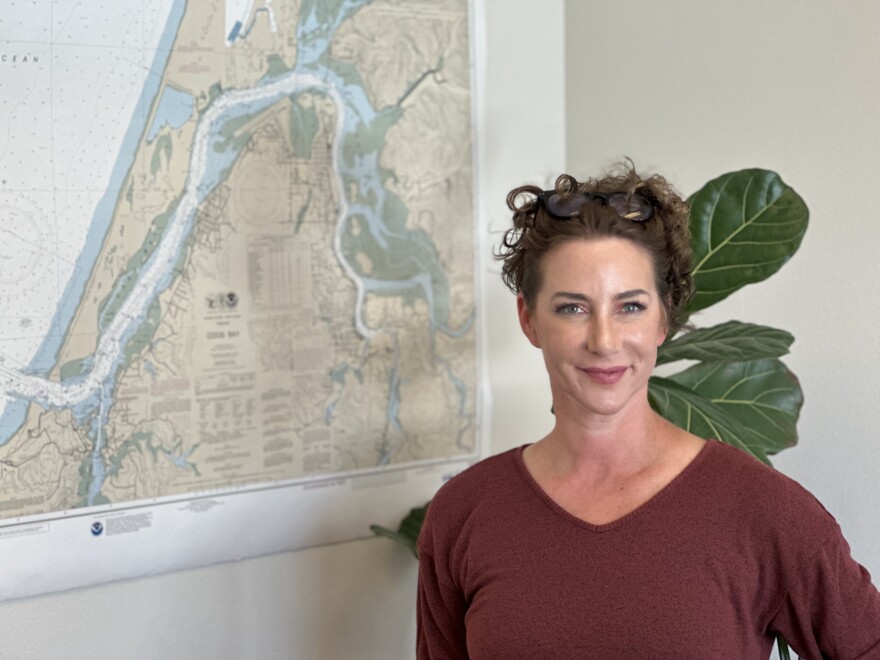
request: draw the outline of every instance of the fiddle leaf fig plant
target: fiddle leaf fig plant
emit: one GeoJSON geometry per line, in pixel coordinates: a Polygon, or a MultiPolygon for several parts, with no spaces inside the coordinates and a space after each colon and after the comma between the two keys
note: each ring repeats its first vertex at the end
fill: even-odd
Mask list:
{"type": "MultiPolygon", "coordinates": [[[[804,398],[796,376],[778,359],[788,352],[794,337],[783,330],[736,321],[732,321],[708,328],[692,329],[669,339],[659,348],[657,365],[688,359],[697,363],[669,377],[653,376],[649,383],[649,399],[653,408],[673,423],[703,438],[713,437],[743,449],[769,464],[769,456],[797,443],[796,424],[804,398]]],[[[802,198],[773,171],[750,169],[726,174],[713,180],[689,198],[695,293],[686,310],[689,314],[709,307],[746,285],[762,281],[780,269],[799,248],[808,224],[808,209],[802,198]]]]}
{"type": "MultiPolygon", "coordinates": [[[[673,423],[703,438],[715,438],[738,447],[769,463],[769,456],[797,443],[796,425],[804,397],[796,376],[778,359],[787,354],[794,339],[787,331],[738,321],[731,321],[707,328],[696,328],[687,323],[683,332],[667,339],[658,351],[658,366],[684,360],[696,362],[679,372],[666,377],[652,376],[649,382],[649,401],[655,410],[673,423]]],[[[726,174],[711,181],[689,198],[695,293],[686,310],[689,315],[714,305],[744,286],[764,280],[781,268],[799,248],[808,224],[808,209],[803,199],[774,172],[761,169],[748,169],[726,174]]],[[[416,555],[416,542],[427,505],[411,511],[396,532],[373,524],[371,530],[405,545],[416,555]]]]}

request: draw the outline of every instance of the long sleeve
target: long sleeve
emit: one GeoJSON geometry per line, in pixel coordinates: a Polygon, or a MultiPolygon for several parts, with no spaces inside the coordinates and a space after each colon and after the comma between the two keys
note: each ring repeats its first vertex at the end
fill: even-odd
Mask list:
{"type": "Polygon", "coordinates": [[[873,586],[869,573],[850,556],[850,548],[835,524],[835,530],[816,551],[811,562],[800,569],[796,582],[786,595],[771,624],[771,629],[781,633],[801,658],[834,658],[840,660],[880,660],[880,592],[873,586]]]}
{"type": "Polygon", "coordinates": [[[417,615],[417,660],[452,660],[468,658],[464,620],[466,606],[463,596],[451,582],[443,569],[439,570],[433,556],[424,551],[420,552],[417,615]]]}

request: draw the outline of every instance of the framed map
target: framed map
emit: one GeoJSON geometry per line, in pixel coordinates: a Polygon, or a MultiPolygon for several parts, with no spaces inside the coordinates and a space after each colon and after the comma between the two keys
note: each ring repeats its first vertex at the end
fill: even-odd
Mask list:
{"type": "Polygon", "coordinates": [[[369,522],[390,522],[480,453],[469,19],[467,0],[284,0],[57,2],[40,0],[4,10],[0,48],[0,561],[18,576],[0,587],[2,598],[365,536],[369,522]]]}

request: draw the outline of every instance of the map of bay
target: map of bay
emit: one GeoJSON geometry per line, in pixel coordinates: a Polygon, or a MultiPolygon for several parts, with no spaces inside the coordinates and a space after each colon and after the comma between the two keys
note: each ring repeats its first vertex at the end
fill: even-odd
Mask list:
{"type": "MultiPolygon", "coordinates": [[[[7,239],[0,255],[0,296],[5,294],[0,355],[0,517],[5,518],[283,480],[331,476],[476,452],[476,339],[468,23],[466,1],[354,0],[255,3],[235,22],[217,4],[170,2],[157,47],[142,55],[159,77],[144,76],[139,107],[126,131],[137,136],[117,186],[102,196],[113,204],[104,217],[97,211],[66,236],[63,218],[51,215],[69,190],[39,190],[15,182],[15,161],[38,167],[39,155],[23,152],[26,141],[11,142],[0,154],[0,230],[7,239]],[[28,314],[39,301],[24,289],[63,270],[62,243],[78,247],[76,262],[42,332],[28,314]]],[[[33,55],[21,42],[6,40],[3,52],[44,78],[58,58],[33,55]]],[[[28,93],[52,105],[63,96],[49,85],[28,93]]],[[[44,39],[54,47],[56,17],[44,39]]],[[[87,5],[96,18],[104,7],[87,5]]]]}

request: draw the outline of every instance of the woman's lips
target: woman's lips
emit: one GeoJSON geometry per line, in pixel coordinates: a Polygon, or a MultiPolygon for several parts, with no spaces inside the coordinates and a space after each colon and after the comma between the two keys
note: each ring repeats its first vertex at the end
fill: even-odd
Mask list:
{"type": "Polygon", "coordinates": [[[587,368],[582,370],[593,380],[601,384],[615,384],[622,378],[628,367],[620,366],[621,367],[601,368],[587,368]]]}

